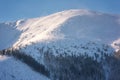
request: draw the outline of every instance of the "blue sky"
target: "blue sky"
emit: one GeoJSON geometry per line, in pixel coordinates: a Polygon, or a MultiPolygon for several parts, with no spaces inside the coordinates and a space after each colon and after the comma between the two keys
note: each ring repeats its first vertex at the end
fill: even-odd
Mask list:
{"type": "Polygon", "coordinates": [[[18,19],[27,18],[31,18],[43,16],[54,13],[55,12],[56,12],[69,9],[86,9],[102,12],[116,14],[120,14],[120,0],[0,0],[0,22],[9,21],[14,21],[18,19]]]}

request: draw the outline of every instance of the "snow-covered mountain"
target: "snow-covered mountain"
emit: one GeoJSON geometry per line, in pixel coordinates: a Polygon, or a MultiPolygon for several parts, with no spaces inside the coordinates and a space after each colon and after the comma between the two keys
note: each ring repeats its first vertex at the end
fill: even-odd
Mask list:
{"type": "MultiPolygon", "coordinates": [[[[75,54],[75,55],[87,53],[88,55],[93,56],[95,52],[96,53],[98,52],[96,48],[100,48],[102,51],[105,46],[103,48],[103,44],[107,44],[110,45],[117,50],[120,48],[120,16],[116,15],[108,14],[97,12],[86,10],[67,10],[65,11],[64,11],[53,14],[43,17],[30,19],[24,20],[19,20],[15,22],[3,23],[0,24],[0,34],[1,38],[0,43],[0,48],[1,50],[4,49],[11,47],[18,49],[20,48],[21,50],[22,51],[31,55],[31,56],[35,56],[35,58],[42,55],[38,55],[39,52],[38,49],[45,47],[44,50],[45,51],[49,49],[47,48],[51,49],[52,53],[56,55],[56,51],[59,51],[59,54],[63,54],[63,52],[70,52],[75,54]],[[87,47],[88,49],[86,50],[81,47],[87,47]],[[76,48],[73,47],[78,47],[76,48]]],[[[109,53],[111,52],[111,48],[108,52],[109,53]]]]}
{"type": "Polygon", "coordinates": [[[68,10],[64,11],[53,14],[43,17],[30,19],[24,20],[19,20],[15,22],[3,23],[0,24],[0,38],[1,36],[0,43],[0,50],[9,48],[16,49],[17,49],[26,54],[31,56],[40,63],[44,65],[45,65],[44,58],[44,54],[48,54],[56,56],[60,56],[60,55],[64,56],[69,55],[69,56],[73,55],[77,56],[82,55],[87,55],[94,58],[95,60],[95,55],[98,54],[98,61],[102,57],[101,53],[110,55],[114,53],[114,50],[119,50],[120,48],[120,16],[116,15],[108,14],[97,12],[86,10],[68,10]]]}
{"type": "Polygon", "coordinates": [[[111,45],[117,49],[119,48],[118,46],[120,42],[119,40],[120,38],[120,17],[114,15],[97,12],[86,10],[66,10],[68,11],[64,11],[60,12],[50,15],[44,17],[36,18],[25,20],[19,20],[15,22],[7,23],[1,23],[0,26],[0,35],[1,37],[0,46],[1,44],[0,49],[4,49],[12,46],[15,47],[23,47],[26,45],[31,45],[32,43],[36,43],[38,44],[43,42],[48,43],[52,42],[50,41],[66,40],[70,39],[71,40],[77,40],[75,39],[84,40],[82,39],[93,41],[100,41],[107,44],[111,45]]]}
{"type": "Polygon", "coordinates": [[[67,10],[69,11],[64,11],[53,14],[45,17],[39,18],[30,19],[21,21],[17,21],[16,24],[17,30],[21,31],[22,32],[20,36],[20,37],[17,42],[15,42],[14,46],[23,46],[27,44],[28,45],[33,42],[35,43],[39,42],[55,40],[66,39],[85,39],[101,41],[106,43],[111,44],[115,41],[115,42],[119,43],[118,41],[120,37],[120,20],[119,16],[112,15],[100,13],[95,12],[86,10],[67,10]]]}

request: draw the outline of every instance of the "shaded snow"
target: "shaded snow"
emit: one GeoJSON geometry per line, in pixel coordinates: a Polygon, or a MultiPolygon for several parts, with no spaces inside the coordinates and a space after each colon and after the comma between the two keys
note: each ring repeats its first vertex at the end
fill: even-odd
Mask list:
{"type": "Polygon", "coordinates": [[[14,57],[0,56],[0,80],[49,80],[49,79],[42,75],[36,72],[35,72],[25,64],[21,62],[20,61],[13,58],[14,57]]]}
{"type": "Polygon", "coordinates": [[[20,35],[20,31],[15,28],[15,23],[0,23],[0,50],[8,48],[14,44],[18,39],[18,38],[20,35]]]}

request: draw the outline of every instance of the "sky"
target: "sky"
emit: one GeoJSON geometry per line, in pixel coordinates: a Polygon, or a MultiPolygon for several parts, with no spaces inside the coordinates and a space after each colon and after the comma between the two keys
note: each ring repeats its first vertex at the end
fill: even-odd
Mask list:
{"type": "Polygon", "coordinates": [[[74,9],[86,9],[100,12],[114,14],[120,14],[120,0],[0,0],[0,22],[10,21],[14,21],[19,19],[23,19],[39,17],[44,16],[57,12],[65,10],[74,9]]]}

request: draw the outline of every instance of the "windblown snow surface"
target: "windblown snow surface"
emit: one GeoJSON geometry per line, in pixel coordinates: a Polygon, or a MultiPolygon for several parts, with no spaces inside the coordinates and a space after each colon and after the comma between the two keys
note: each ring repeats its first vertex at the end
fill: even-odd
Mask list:
{"type": "Polygon", "coordinates": [[[0,50],[5,49],[10,47],[21,50],[23,52],[31,56],[37,60],[40,61],[41,64],[44,64],[42,57],[43,59],[43,57],[41,53],[48,51],[52,54],[56,56],[61,55],[66,55],[62,53],[67,53],[67,55],[83,55],[87,53],[88,56],[90,56],[94,57],[94,53],[96,53],[100,55],[101,52],[98,51],[101,51],[107,54],[111,54],[115,51],[114,50],[119,50],[120,48],[120,16],[116,15],[108,14],[97,12],[86,10],[68,10],[60,12],[54,14],[43,17],[30,19],[24,20],[19,20],[15,22],[3,23],[0,24],[0,50]]]}

